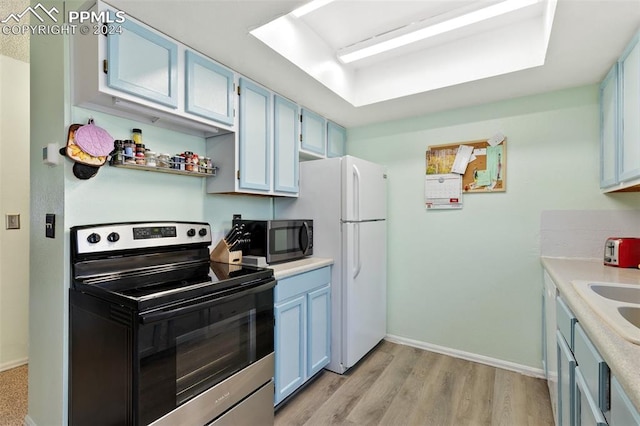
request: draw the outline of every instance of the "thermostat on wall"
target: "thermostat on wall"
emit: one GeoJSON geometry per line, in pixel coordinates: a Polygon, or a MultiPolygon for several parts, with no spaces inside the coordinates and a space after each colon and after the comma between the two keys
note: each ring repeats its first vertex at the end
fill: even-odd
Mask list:
{"type": "Polygon", "coordinates": [[[59,154],[59,148],[57,143],[50,143],[45,147],[43,147],[43,163],[47,165],[54,166],[59,164],[60,155],[59,154]]]}

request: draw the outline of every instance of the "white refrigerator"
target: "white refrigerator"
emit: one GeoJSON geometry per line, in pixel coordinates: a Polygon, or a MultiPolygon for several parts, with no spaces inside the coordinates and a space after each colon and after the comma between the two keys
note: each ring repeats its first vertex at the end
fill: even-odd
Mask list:
{"type": "Polygon", "coordinates": [[[300,196],[296,199],[277,199],[274,204],[274,218],[279,219],[309,218],[314,220],[313,237],[314,241],[313,256],[333,258],[331,292],[332,304],[331,327],[331,361],[326,368],[342,375],[386,336],[386,172],[384,167],[352,156],[300,162],[300,196]]]}

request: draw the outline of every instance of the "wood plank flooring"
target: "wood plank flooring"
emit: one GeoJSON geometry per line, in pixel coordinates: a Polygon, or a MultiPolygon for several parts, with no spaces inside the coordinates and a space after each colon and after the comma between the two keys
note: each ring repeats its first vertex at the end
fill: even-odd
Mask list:
{"type": "Polygon", "coordinates": [[[425,425],[478,426],[482,425],[503,426],[553,426],[553,419],[546,383],[542,380],[480,364],[384,341],[356,366],[343,375],[325,371],[304,389],[280,407],[276,413],[275,426],[312,425],[425,425]]]}

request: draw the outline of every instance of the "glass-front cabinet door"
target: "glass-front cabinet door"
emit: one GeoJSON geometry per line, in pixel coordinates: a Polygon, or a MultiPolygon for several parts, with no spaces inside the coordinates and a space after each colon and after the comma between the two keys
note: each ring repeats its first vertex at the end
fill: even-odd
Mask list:
{"type": "Polygon", "coordinates": [[[185,105],[186,112],[227,124],[233,124],[233,96],[234,74],[229,70],[191,51],[186,51],[185,56],[186,86],[185,105]]]}
{"type": "Polygon", "coordinates": [[[128,18],[122,24],[122,34],[110,34],[107,38],[107,85],[112,88],[168,107],[177,108],[178,104],[178,45],[174,42],[151,30],[140,25],[128,18]]]}

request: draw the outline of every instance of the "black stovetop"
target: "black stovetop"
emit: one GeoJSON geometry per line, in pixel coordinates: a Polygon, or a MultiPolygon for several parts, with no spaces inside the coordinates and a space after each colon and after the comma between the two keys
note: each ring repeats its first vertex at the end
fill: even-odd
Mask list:
{"type": "Polygon", "coordinates": [[[108,277],[80,279],[74,279],[72,286],[74,290],[85,292],[141,311],[183,301],[230,291],[234,289],[241,289],[273,279],[273,273],[271,269],[247,265],[227,264],[214,261],[177,271],[155,271],[151,269],[135,275],[121,276],[117,274],[108,277]]]}

